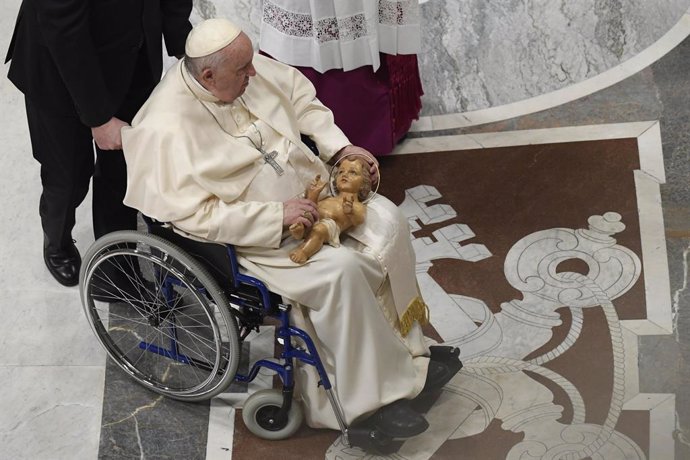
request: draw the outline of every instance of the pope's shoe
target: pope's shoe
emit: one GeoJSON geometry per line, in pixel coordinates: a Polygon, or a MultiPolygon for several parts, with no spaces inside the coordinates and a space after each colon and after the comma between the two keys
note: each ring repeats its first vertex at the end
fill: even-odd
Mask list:
{"type": "Polygon", "coordinates": [[[44,247],[43,251],[45,264],[52,276],[61,284],[65,286],[74,286],[78,284],[79,280],[79,273],[81,265],[81,257],[76,247],[72,241],[65,246],[57,248],[49,244],[48,238],[44,237],[44,247]]]}
{"type": "Polygon", "coordinates": [[[430,426],[424,417],[413,409],[407,400],[401,399],[381,408],[371,417],[375,428],[385,435],[394,438],[408,438],[423,433],[430,426]]]}

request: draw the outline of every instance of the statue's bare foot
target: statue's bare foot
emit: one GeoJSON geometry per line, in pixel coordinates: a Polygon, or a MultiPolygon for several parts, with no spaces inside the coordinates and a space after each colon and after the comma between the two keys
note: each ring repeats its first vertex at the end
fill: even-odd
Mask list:
{"type": "Polygon", "coordinates": [[[304,226],[301,222],[296,222],[298,223],[294,223],[289,227],[289,231],[293,238],[299,240],[304,238],[305,231],[305,227],[304,226]]]}
{"type": "Polygon", "coordinates": [[[303,264],[308,260],[308,256],[307,255],[302,249],[298,248],[291,252],[289,256],[292,261],[299,264],[303,264]]]}

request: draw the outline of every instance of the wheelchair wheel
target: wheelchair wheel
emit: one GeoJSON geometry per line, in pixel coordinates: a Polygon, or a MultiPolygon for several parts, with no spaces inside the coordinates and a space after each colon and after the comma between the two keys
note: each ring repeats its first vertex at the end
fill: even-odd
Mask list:
{"type": "Polygon", "coordinates": [[[172,398],[185,401],[202,401],[221,393],[234,379],[239,361],[239,336],[237,324],[224,293],[203,265],[174,245],[157,236],[135,231],[119,231],[104,236],[94,243],[85,256],[80,275],[80,294],[86,317],[102,346],[117,365],[146,388],[172,398]]]}
{"type": "Polygon", "coordinates": [[[287,419],[282,423],[275,423],[274,416],[282,406],[283,400],[283,396],[280,391],[272,389],[266,389],[255,392],[247,398],[242,411],[243,420],[246,426],[252,433],[261,438],[271,440],[276,440],[285,439],[293,435],[301,426],[303,419],[303,414],[301,406],[296,402],[292,403],[287,415],[287,419]]]}

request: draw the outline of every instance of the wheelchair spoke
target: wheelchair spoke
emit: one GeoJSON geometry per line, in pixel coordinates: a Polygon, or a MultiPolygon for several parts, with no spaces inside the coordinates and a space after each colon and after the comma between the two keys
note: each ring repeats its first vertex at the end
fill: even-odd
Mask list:
{"type": "MultiPolygon", "coordinates": [[[[210,351],[216,350],[211,344],[215,342],[206,338],[201,335],[191,331],[190,329],[197,329],[202,331],[208,330],[209,326],[194,318],[196,316],[203,318],[207,318],[206,314],[202,313],[191,315],[178,311],[178,307],[173,307],[173,309],[179,317],[188,318],[197,324],[191,325],[185,325],[184,329],[189,336],[204,345],[210,351]]],[[[133,308],[145,321],[138,321],[130,317],[119,315],[107,309],[94,307],[94,310],[104,314],[109,314],[111,318],[120,319],[139,326],[150,327],[150,324],[140,309],[133,305],[127,304],[133,308]]],[[[163,327],[160,327],[161,333],[165,339],[169,340],[175,338],[171,335],[167,334],[162,331],[163,327]]],[[[203,356],[203,354],[197,347],[198,356],[203,356]]],[[[191,307],[191,303],[182,307],[191,307]]]]}
{"type": "MultiPolygon", "coordinates": [[[[97,311],[103,313],[110,316],[110,319],[114,318],[124,320],[137,325],[146,326],[148,327],[149,325],[147,321],[136,321],[133,319],[129,317],[124,316],[115,314],[104,309],[101,309],[95,308],[92,310],[97,311]]],[[[101,324],[105,321],[101,320],[101,324]]]]}
{"type": "MultiPolygon", "coordinates": [[[[139,317],[145,321],[140,324],[147,324],[148,322],[148,315],[139,308],[136,306],[130,303],[118,302],[112,302],[114,303],[112,304],[117,303],[130,306],[136,312],[137,312],[139,317]]],[[[96,311],[103,311],[105,310],[101,309],[94,307],[95,312],[96,311]]],[[[131,321],[132,321],[132,317],[127,317],[125,318],[131,321]]]]}
{"type": "MultiPolygon", "coordinates": [[[[169,350],[174,353],[180,353],[192,359],[208,362],[210,356],[216,355],[217,351],[214,345],[215,341],[193,332],[189,330],[189,326],[177,324],[180,319],[179,315],[172,314],[176,321],[166,320],[158,327],[153,328],[147,323],[135,322],[135,324],[141,325],[149,329],[149,333],[143,340],[147,343],[153,343],[162,348],[168,349],[172,340],[176,341],[179,350],[169,350]],[[171,332],[174,326],[178,331],[177,338],[171,332]],[[157,342],[150,341],[155,335],[157,342]]],[[[194,372],[197,380],[203,381],[199,374],[192,363],[189,370],[194,372]]],[[[208,331],[209,325],[205,326],[195,319],[198,324],[192,327],[200,329],[204,328],[208,331]]],[[[125,355],[129,356],[130,352],[140,346],[138,341],[130,349],[125,352],[125,355]]],[[[142,353],[132,364],[136,367],[144,355],[142,353]]],[[[199,314],[195,316],[208,317],[204,314],[199,314]]],[[[189,317],[189,315],[180,315],[184,318],[189,317]]],[[[128,318],[120,317],[131,322],[128,318]]]]}
{"type": "MultiPolygon", "coordinates": [[[[147,328],[151,328],[150,324],[147,322],[136,321],[131,318],[101,309],[94,309],[105,314],[109,314],[111,319],[113,318],[122,320],[134,325],[141,326],[147,328]]],[[[197,339],[195,342],[201,343],[208,350],[212,352],[215,351],[214,347],[209,344],[215,343],[198,334],[195,334],[188,331],[188,326],[185,326],[183,330],[191,337],[197,339]]],[[[160,337],[159,343],[161,346],[165,346],[165,340],[171,340],[176,339],[172,334],[168,334],[163,330],[171,329],[174,323],[171,323],[165,327],[152,328],[153,330],[157,330],[160,337]]],[[[204,356],[198,346],[196,348],[197,355],[200,357],[204,356]]],[[[121,325],[115,326],[122,330],[127,330],[121,325]]],[[[205,326],[194,326],[194,327],[201,328],[205,326]]]]}
{"type": "MultiPolygon", "coordinates": [[[[198,344],[202,345],[210,352],[216,352],[216,347],[209,344],[215,344],[215,342],[205,338],[198,334],[191,333],[185,326],[182,331],[187,335],[191,336],[192,339],[198,339],[191,342],[194,344],[198,344]]],[[[195,346],[197,356],[201,357],[205,356],[198,346],[195,346]]],[[[186,341],[183,345],[191,350],[191,345],[188,345],[186,341]]]]}
{"type": "Polygon", "coordinates": [[[82,299],[87,316],[96,334],[110,356],[124,371],[154,391],[183,400],[202,400],[219,393],[233,380],[239,360],[239,337],[236,320],[232,315],[224,295],[215,281],[199,263],[163,239],[137,232],[125,231],[110,234],[98,240],[84,258],[86,278],[82,287],[82,299]],[[110,304],[98,305],[99,300],[110,304]]]}
{"type": "MultiPolygon", "coordinates": [[[[155,329],[151,329],[148,333],[148,335],[144,338],[143,342],[148,343],[155,343],[151,341],[151,336],[153,336],[161,333],[155,329]]],[[[137,358],[132,364],[136,366],[142,358],[150,356],[143,349],[142,351],[137,358]]],[[[136,348],[139,348],[139,344],[136,344],[136,348]]]]}
{"type": "Polygon", "coordinates": [[[142,300],[143,294],[137,297],[117,286],[117,285],[111,278],[106,275],[105,276],[99,273],[94,276],[97,280],[108,284],[108,288],[100,288],[105,291],[105,297],[111,298],[113,302],[122,302],[132,304],[135,302],[142,303],[145,305],[150,306],[150,304],[144,300],[142,300]],[[108,289],[114,289],[118,292],[114,292],[108,289]]]}
{"type": "MultiPolygon", "coordinates": [[[[215,343],[215,341],[204,337],[201,335],[194,332],[190,331],[188,326],[185,326],[184,329],[185,333],[194,339],[197,339],[197,342],[206,343],[215,343]]],[[[211,346],[206,346],[210,350],[215,350],[215,347],[211,346]]],[[[206,329],[210,332],[211,332],[208,327],[206,329]]],[[[197,326],[195,327],[201,328],[201,326],[197,326]]]]}

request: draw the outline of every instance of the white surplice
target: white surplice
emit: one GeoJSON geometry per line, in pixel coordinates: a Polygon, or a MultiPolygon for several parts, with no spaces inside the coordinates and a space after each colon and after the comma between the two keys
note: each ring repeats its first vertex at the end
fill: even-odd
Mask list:
{"type": "Polygon", "coordinates": [[[418,54],[420,50],[420,20],[418,0],[264,0],[263,7],[259,48],[276,59],[287,64],[312,68],[322,73],[332,69],[350,70],[370,64],[375,72],[380,66],[379,52],[390,54],[418,54]]]}

